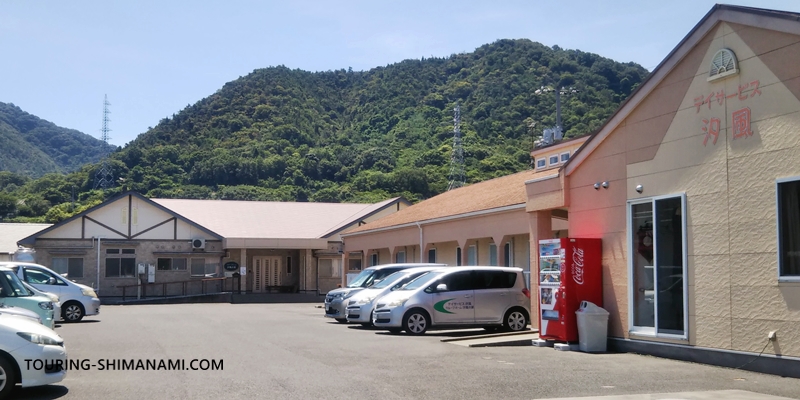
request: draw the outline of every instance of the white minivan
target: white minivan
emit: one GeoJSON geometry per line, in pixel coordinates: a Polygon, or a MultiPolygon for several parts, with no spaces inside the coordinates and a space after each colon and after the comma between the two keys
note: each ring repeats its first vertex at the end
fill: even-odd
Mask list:
{"type": "Polygon", "coordinates": [[[430,272],[421,276],[402,287],[380,298],[373,311],[373,323],[375,327],[388,329],[391,333],[403,330],[412,335],[421,335],[431,327],[444,328],[483,327],[489,329],[502,327],[510,331],[520,331],[526,328],[530,319],[530,293],[525,284],[522,268],[485,266],[471,266],[467,267],[453,267],[430,272]]]}
{"type": "Polygon", "coordinates": [[[24,281],[38,289],[58,296],[61,303],[61,315],[64,322],[77,322],[88,316],[99,314],[101,303],[93,289],[87,286],[70,281],[47,267],[37,264],[16,261],[14,262],[0,262],[0,266],[11,268],[24,281]]]}

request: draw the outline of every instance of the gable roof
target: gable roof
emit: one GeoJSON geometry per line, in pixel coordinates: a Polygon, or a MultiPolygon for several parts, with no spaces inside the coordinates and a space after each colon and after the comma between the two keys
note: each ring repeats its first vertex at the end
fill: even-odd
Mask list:
{"type": "Polygon", "coordinates": [[[109,204],[128,196],[132,196],[146,202],[163,211],[173,215],[180,220],[181,220],[205,230],[212,236],[222,239],[220,235],[193,221],[168,209],[137,192],[133,191],[127,191],[111,198],[99,204],[73,216],[63,221],[57,223],[45,229],[35,233],[22,239],[17,242],[19,244],[28,244],[33,245],[36,239],[41,235],[54,230],[68,223],[85,216],[109,204]]]}
{"type": "Polygon", "coordinates": [[[589,138],[559,170],[564,172],[566,176],[571,175],[594,150],[606,139],[667,76],[702,39],[720,22],[732,22],[752,26],[764,26],[769,25],[769,29],[800,35],[800,13],[722,4],[716,4],[710,10],[646,78],[628,97],[606,121],[601,128],[591,134],[589,138]],[[764,22],[765,17],[772,20],[768,22],[764,22]]]}
{"type": "Polygon", "coordinates": [[[21,239],[36,233],[50,227],[53,224],[27,223],[0,223],[0,254],[10,254],[15,252],[18,248],[17,242],[21,239]]]}
{"type": "Polygon", "coordinates": [[[455,216],[513,206],[524,207],[527,197],[525,185],[526,181],[556,174],[554,170],[537,171],[528,170],[517,173],[473,184],[445,192],[401,210],[397,212],[347,232],[342,236],[378,229],[455,216]]]}
{"type": "Polygon", "coordinates": [[[196,221],[225,238],[284,239],[315,239],[324,238],[339,229],[359,221],[368,215],[399,201],[406,201],[401,198],[395,198],[376,204],[342,203],[285,202],[222,200],[158,199],[152,201],[170,210],[196,221]]]}

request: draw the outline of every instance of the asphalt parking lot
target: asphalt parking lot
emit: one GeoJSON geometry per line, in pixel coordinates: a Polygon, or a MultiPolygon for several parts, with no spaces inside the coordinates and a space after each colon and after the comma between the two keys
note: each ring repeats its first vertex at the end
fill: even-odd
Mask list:
{"type": "Polygon", "coordinates": [[[323,311],[311,304],[187,304],[168,305],[104,306],[100,317],[58,327],[57,332],[64,337],[70,360],[86,360],[96,366],[85,370],[71,370],[61,384],[18,390],[15,397],[27,399],[222,399],[344,399],[533,399],[622,395],[637,395],[625,399],[648,398],[667,398],[647,394],[699,391],[738,390],[761,394],[800,399],[800,380],[631,354],[588,354],[533,347],[498,347],[470,348],[440,342],[444,338],[465,332],[433,331],[421,337],[395,335],[351,325],[342,325],[322,317],[323,311]],[[223,370],[121,371],[99,370],[99,363],[119,359],[185,360],[186,367],[194,359],[223,360],[223,370]]]}

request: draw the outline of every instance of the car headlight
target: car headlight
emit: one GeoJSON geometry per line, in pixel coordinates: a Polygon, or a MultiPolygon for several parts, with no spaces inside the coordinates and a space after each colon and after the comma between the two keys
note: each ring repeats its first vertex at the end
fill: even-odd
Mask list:
{"type": "Polygon", "coordinates": [[[90,288],[84,288],[86,289],[82,289],[81,291],[84,296],[87,296],[93,298],[97,298],[97,296],[94,290],[90,288]]]}
{"type": "Polygon", "coordinates": [[[38,304],[41,309],[48,310],[53,310],[53,303],[52,301],[48,301],[46,302],[42,302],[38,303],[38,304]]]}
{"type": "Polygon", "coordinates": [[[387,305],[387,306],[392,307],[397,307],[402,305],[409,299],[407,298],[399,298],[401,299],[397,299],[390,301],[387,305]]]}
{"type": "Polygon", "coordinates": [[[61,341],[58,339],[45,335],[26,332],[17,332],[17,335],[26,340],[30,342],[35,344],[46,345],[60,345],[61,341]]]}
{"type": "Polygon", "coordinates": [[[374,297],[367,297],[357,300],[356,304],[359,305],[363,305],[371,303],[374,299],[374,297]]]}
{"type": "Polygon", "coordinates": [[[344,297],[346,293],[342,292],[341,293],[337,293],[333,295],[333,298],[339,298],[344,297]]]}

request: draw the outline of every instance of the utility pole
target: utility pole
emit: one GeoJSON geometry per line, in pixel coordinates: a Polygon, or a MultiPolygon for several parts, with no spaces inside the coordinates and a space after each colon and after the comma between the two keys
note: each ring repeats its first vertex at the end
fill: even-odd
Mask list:
{"type": "Polygon", "coordinates": [[[457,102],[454,111],[454,127],[453,150],[451,161],[451,167],[450,171],[448,191],[454,189],[461,187],[465,185],[465,176],[462,138],[460,130],[460,106],[457,102]]]}

